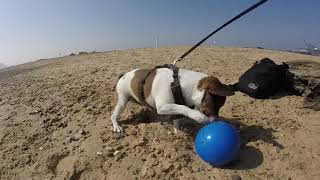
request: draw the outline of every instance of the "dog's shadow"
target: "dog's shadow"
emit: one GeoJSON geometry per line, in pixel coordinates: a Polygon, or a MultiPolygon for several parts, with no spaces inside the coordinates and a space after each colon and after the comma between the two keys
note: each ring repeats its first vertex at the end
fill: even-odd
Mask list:
{"type": "MultiPolygon", "coordinates": [[[[241,146],[239,155],[237,159],[229,165],[221,168],[239,170],[244,170],[253,169],[259,166],[263,163],[264,159],[263,154],[258,148],[247,145],[251,142],[255,142],[260,140],[266,143],[271,144],[276,147],[280,149],[284,149],[284,146],[277,142],[273,134],[275,130],[271,128],[265,128],[259,125],[251,125],[249,126],[241,122],[241,118],[222,118],[227,122],[233,125],[238,132],[240,136],[241,142],[241,146]]],[[[126,125],[136,125],[142,123],[148,123],[159,122],[172,123],[172,119],[168,116],[159,116],[154,112],[143,109],[140,112],[132,116],[126,120],[121,121],[122,124],[126,125]]],[[[182,123],[182,131],[187,134],[195,138],[198,131],[203,125],[195,122],[191,120],[188,120],[182,123]]]]}
{"type": "Polygon", "coordinates": [[[195,137],[198,131],[203,125],[196,122],[188,118],[181,116],[175,116],[159,115],[154,111],[143,108],[139,111],[139,112],[132,115],[126,119],[121,121],[121,123],[124,127],[125,129],[127,125],[132,125],[134,126],[143,123],[152,123],[161,122],[161,124],[170,124],[171,127],[172,125],[172,130],[174,129],[173,122],[174,119],[184,119],[180,121],[181,129],[179,129],[190,136],[195,137]]]}
{"type": "Polygon", "coordinates": [[[170,122],[169,116],[161,116],[159,115],[155,112],[146,108],[142,108],[139,112],[134,114],[130,116],[126,119],[121,121],[121,124],[125,126],[128,125],[137,125],[143,123],[161,122],[170,122]]]}

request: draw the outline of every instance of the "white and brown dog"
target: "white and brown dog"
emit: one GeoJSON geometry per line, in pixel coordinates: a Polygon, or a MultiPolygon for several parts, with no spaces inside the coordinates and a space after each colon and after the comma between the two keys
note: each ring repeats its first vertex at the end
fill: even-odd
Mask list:
{"type": "MultiPolygon", "coordinates": [[[[173,82],[173,71],[167,68],[154,69],[149,75],[148,75],[144,85],[144,94],[146,103],[147,103],[156,110],[159,115],[182,115],[192,119],[200,123],[205,123],[213,120],[218,117],[219,110],[224,104],[226,100],[226,96],[234,95],[234,92],[231,87],[223,84],[215,77],[209,76],[205,74],[184,69],[179,69],[179,78],[181,89],[184,99],[185,105],[179,105],[175,103],[170,84],[173,82]],[[195,106],[195,109],[190,108],[195,106]]],[[[116,86],[115,94],[117,95],[117,102],[113,113],[111,117],[114,132],[122,132],[122,127],[116,122],[130,100],[142,104],[139,100],[139,88],[140,84],[144,79],[149,70],[145,69],[136,69],[127,73],[120,78],[116,86]]],[[[174,120],[175,133],[179,128],[179,124],[178,120],[174,120]]]]}

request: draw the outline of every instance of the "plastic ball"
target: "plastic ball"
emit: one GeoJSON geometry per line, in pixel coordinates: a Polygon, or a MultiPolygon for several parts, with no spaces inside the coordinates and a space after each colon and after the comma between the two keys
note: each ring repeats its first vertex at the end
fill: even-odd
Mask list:
{"type": "Polygon", "coordinates": [[[236,130],[229,124],[225,122],[221,121],[217,121],[208,124],[201,128],[197,134],[195,141],[195,148],[197,153],[203,161],[215,166],[221,166],[226,165],[236,158],[239,152],[240,148],[240,139],[238,134],[236,130]]]}

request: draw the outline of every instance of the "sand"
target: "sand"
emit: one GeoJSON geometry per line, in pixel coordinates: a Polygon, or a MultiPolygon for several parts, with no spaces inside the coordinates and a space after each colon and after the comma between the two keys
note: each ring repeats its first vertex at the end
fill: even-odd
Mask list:
{"type": "MultiPolygon", "coordinates": [[[[160,117],[134,104],[129,104],[121,117],[120,124],[124,126],[125,134],[112,133],[110,117],[112,110],[111,104],[113,87],[119,74],[137,68],[148,68],[167,63],[171,63],[174,58],[186,51],[188,47],[150,49],[149,48],[88,54],[41,60],[5,69],[0,69],[0,179],[118,179],[231,179],[235,174],[243,179],[320,179],[320,112],[303,108],[303,97],[293,96],[264,100],[255,100],[239,92],[229,98],[219,114],[239,128],[241,139],[241,147],[240,158],[229,166],[222,168],[213,167],[201,161],[194,151],[194,137],[199,126],[189,122],[184,125],[184,130],[174,135],[172,123],[165,117],[160,117]]],[[[235,83],[240,75],[257,60],[267,57],[277,62],[299,60],[309,60],[320,62],[320,58],[311,56],[279,51],[244,48],[231,48],[203,46],[192,53],[183,61],[177,64],[181,67],[213,75],[226,83],[235,83]]]]}

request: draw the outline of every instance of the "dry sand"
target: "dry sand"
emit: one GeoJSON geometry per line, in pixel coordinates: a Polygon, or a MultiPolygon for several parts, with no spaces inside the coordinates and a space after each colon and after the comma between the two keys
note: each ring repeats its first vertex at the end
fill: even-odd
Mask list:
{"type": "MultiPolygon", "coordinates": [[[[112,132],[110,118],[111,112],[112,90],[119,74],[135,68],[142,68],[169,63],[176,57],[185,51],[188,47],[140,49],[72,56],[38,61],[6,69],[0,70],[0,179],[149,179],[230,179],[234,175],[238,175],[243,179],[320,179],[320,112],[303,108],[303,97],[289,96],[271,100],[256,100],[240,93],[227,99],[227,104],[221,108],[221,115],[234,124],[240,126],[240,134],[242,143],[240,159],[226,168],[217,168],[203,163],[195,153],[193,142],[197,126],[185,123],[183,132],[173,135],[173,127],[166,117],[158,117],[133,104],[129,105],[123,115],[120,122],[125,128],[125,134],[120,135],[112,132]]],[[[177,64],[181,67],[217,76],[223,82],[232,83],[257,60],[268,57],[276,61],[309,60],[320,62],[320,58],[292,53],[257,49],[210,47],[205,46],[196,50],[183,61],[177,64]]]]}

